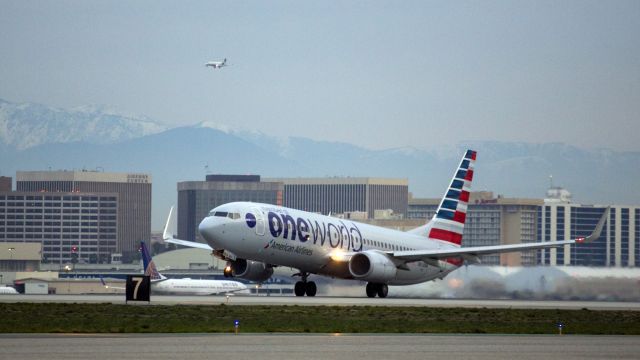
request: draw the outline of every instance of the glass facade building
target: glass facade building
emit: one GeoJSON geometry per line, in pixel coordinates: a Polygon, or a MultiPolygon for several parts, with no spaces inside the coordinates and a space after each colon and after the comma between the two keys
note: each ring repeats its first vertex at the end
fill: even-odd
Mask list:
{"type": "MultiPolygon", "coordinates": [[[[639,254],[638,243],[640,238],[639,227],[639,217],[640,207],[615,205],[610,208],[609,216],[600,238],[588,244],[570,245],[555,249],[540,250],[540,264],[547,265],[564,265],[622,267],[636,267],[639,254]]],[[[597,205],[586,205],[550,202],[541,207],[538,212],[538,226],[539,241],[550,241],[570,239],[587,236],[592,233],[607,206],[597,205]]]]}

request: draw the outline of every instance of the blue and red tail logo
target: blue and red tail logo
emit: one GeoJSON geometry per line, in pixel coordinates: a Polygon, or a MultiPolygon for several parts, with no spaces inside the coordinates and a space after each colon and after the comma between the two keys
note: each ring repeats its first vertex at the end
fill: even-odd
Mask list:
{"type": "Polygon", "coordinates": [[[476,151],[471,150],[467,150],[453,178],[449,187],[438,208],[431,228],[427,237],[452,243],[457,245],[461,245],[469,198],[470,196],[470,188],[474,173],[474,165],[476,158],[476,151]]]}
{"type": "Polygon", "coordinates": [[[141,247],[142,257],[144,269],[144,275],[149,275],[151,280],[159,280],[164,278],[158,271],[144,242],[141,242],[141,247]]]}

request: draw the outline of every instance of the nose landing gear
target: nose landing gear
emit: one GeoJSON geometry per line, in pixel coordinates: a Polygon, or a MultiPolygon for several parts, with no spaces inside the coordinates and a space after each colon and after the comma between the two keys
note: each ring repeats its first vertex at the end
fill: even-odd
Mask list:
{"type": "Polygon", "coordinates": [[[304,296],[305,294],[310,297],[316,296],[317,291],[317,287],[315,282],[311,281],[307,281],[309,273],[304,272],[300,272],[302,273],[294,274],[294,276],[300,275],[302,280],[295,283],[294,292],[296,296],[304,296]]]}

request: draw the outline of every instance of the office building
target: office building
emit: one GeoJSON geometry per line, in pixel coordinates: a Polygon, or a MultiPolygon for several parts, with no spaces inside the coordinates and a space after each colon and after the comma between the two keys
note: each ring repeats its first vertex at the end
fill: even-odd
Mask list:
{"type": "Polygon", "coordinates": [[[284,206],[301,210],[326,214],[345,213],[357,211],[363,211],[367,213],[368,218],[374,218],[375,210],[393,210],[393,214],[407,215],[408,179],[369,178],[329,177],[327,178],[273,178],[268,181],[282,182],[284,186],[284,206]]]}
{"type": "Polygon", "coordinates": [[[73,257],[78,261],[91,263],[108,262],[110,254],[116,251],[117,239],[117,193],[44,193],[22,192],[0,192],[0,241],[5,242],[38,243],[41,249],[42,262],[62,264],[72,262],[73,257]]]}
{"type": "Polygon", "coordinates": [[[238,201],[248,201],[278,205],[282,205],[283,193],[282,183],[273,181],[261,181],[259,175],[206,175],[206,181],[189,181],[177,183],[178,197],[177,238],[193,241],[203,241],[197,230],[198,225],[211,209],[226,203],[238,201]]]}
{"type": "MultiPolygon", "coordinates": [[[[110,173],[91,171],[18,171],[16,179],[16,191],[21,192],[46,192],[48,196],[55,196],[58,192],[75,194],[78,198],[75,200],[69,200],[72,205],[74,201],[78,207],[85,206],[85,200],[91,209],[100,209],[102,199],[115,198],[116,222],[116,242],[115,250],[127,258],[135,258],[141,240],[149,241],[151,229],[151,202],[152,180],[151,175],[135,173],[110,173]],[[98,196],[98,202],[89,199],[98,196]]],[[[107,202],[112,200],[103,200],[107,202]]]]}
{"type": "MultiPolygon", "coordinates": [[[[612,205],[610,209],[610,213],[600,238],[591,243],[544,250],[540,251],[540,264],[547,265],[568,265],[618,267],[633,267],[637,266],[640,250],[640,206],[634,206],[612,205]]],[[[584,205],[571,203],[570,193],[560,188],[551,188],[548,192],[544,205],[538,210],[538,227],[539,241],[555,241],[585,237],[591,234],[606,209],[606,205],[584,205]]]]}
{"type": "Polygon", "coordinates": [[[12,190],[12,178],[10,177],[0,176],[0,192],[8,192],[12,190]]]}
{"type": "MultiPolygon", "coordinates": [[[[537,242],[537,229],[538,211],[544,200],[495,197],[492,192],[482,191],[480,192],[471,192],[462,242],[464,247],[498,245],[537,242]]],[[[521,266],[526,265],[535,265],[537,261],[537,251],[520,252],[484,255],[480,257],[482,264],[487,265],[521,266]]],[[[408,219],[430,219],[436,212],[440,199],[410,199],[408,207],[408,219]]]]}

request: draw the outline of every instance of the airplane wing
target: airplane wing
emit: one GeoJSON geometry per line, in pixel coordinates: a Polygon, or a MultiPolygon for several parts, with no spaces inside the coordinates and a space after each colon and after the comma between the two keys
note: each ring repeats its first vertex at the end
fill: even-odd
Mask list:
{"type": "Polygon", "coordinates": [[[190,247],[203,249],[211,251],[214,250],[207,244],[183,240],[172,238],[163,238],[164,242],[180,245],[190,247]]]}
{"type": "Polygon", "coordinates": [[[207,244],[178,239],[174,238],[173,232],[175,228],[175,218],[173,215],[173,211],[174,207],[172,206],[169,213],[163,232],[163,241],[169,243],[190,247],[203,249],[211,251],[213,249],[207,244]]]}
{"type": "Polygon", "coordinates": [[[107,285],[102,276],[100,276],[100,280],[104,288],[109,289],[113,289],[126,290],[126,287],[116,287],[107,285]]]}
{"type": "MultiPolygon", "coordinates": [[[[557,247],[566,245],[590,243],[600,237],[605,222],[609,214],[609,208],[607,208],[598,223],[592,234],[585,238],[580,238],[568,240],[531,243],[487,246],[469,247],[455,247],[443,249],[414,250],[410,251],[388,251],[384,252],[398,267],[402,267],[407,263],[419,261],[423,261],[427,262],[442,259],[460,257],[471,262],[478,262],[478,256],[488,254],[526,251],[557,247]]],[[[348,262],[356,253],[352,252],[344,253],[340,251],[336,251],[328,254],[328,257],[335,262],[348,262]]]]}
{"type": "Polygon", "coordinates": [[[405,263],[414,261],[429,260],[456,257],[461,257],[471,259],[477,258],[478,255],[535,250],[540,249],[556,247],[567,245],[589,243],[600,237],[601,232],[609,213],[609,208],[607,208],[592,234],[585,238],[580,238],[567,240],[520,244],[498,245],[490,246],[467,247],[444,249],[388,252],[389,256],[405,263]]]}

